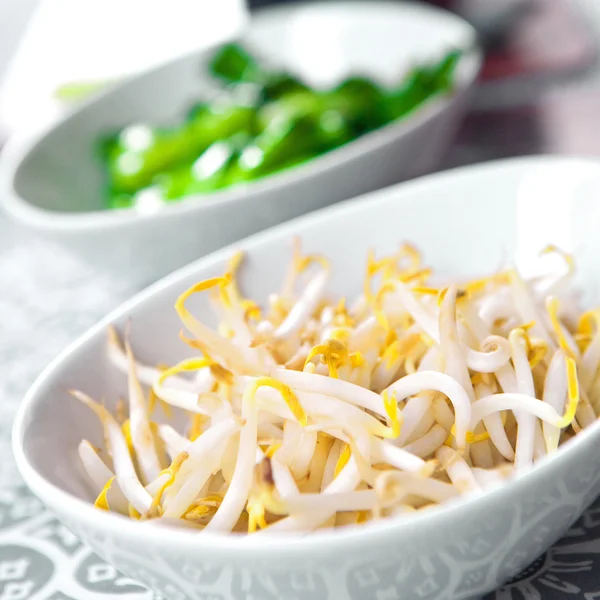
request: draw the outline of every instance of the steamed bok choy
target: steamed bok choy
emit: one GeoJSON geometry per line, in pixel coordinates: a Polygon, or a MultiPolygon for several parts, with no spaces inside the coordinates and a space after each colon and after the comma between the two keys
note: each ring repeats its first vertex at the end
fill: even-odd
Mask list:
{"type": "Polygon", "coordinates": [[[107,183],[107,206],[114,208],[133,206],[145,210],[192,195],[208,193],[265,176],[292,167],[336,148],[392,121],[406,117],[432,97],[452,92],[455,69],[461,53],[453,50],[437,61],[415,67],[395,86],[388,88],[365,76],[351,76],[331,89],[316,90],[290,73],[267,68],[236,43],[219,48],[210,63],[210,74],[223,90],[211,101],[199,102],[179,124],[170,126],[142,123],[131,124],[103,139],[101,152],[107,183]]]}

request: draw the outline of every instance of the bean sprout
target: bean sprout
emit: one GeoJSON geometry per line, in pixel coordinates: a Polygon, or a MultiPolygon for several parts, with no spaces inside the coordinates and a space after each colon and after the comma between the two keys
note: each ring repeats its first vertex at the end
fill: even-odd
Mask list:
{"type": "Polygon", "coordinates": [[[332,298],[327,288],[333,269],[325,257],[303,254],[296,240],[292,264],[286,271],[280,293],[268,296],[266,310],[242,294],[235,281],[243,256],[236,252],[223,275],[196,284],[179,296],[175,308],[190,336],[180,335],[194,355],[172,366],[145,364],[134,356],[134,323],[128,325],[123,342],[111,326],[108,335],[108,361],[127,378],[124,400],[109,397],[107,407],[79,390],[70,393],[98,416],[105,441],[102,450],[83,439],[77,450],[97,507],[157,525],[186,527],[198,531],[266,535],[289,532],[305,534],[318,529],[362,524],[389,517],[409,518],[415,512],[484,492],[533,467],[597,418],[600,407],[600,312],[593,310],[578,315],[570,286],[573,259],[552,247],[565,260],[568,270],[525,281],[514,269],[439,289],[431,285],[431,273],[412,246],[404,245],[393,255],[378,259],[369,254],[362,293],[354,300],[332,298]],[[197,293],[207,293],[220,322],[216,329],[206,324],[185,305],[197,293]],[[156,415],[156,398],[164,409],[156,415]]]}

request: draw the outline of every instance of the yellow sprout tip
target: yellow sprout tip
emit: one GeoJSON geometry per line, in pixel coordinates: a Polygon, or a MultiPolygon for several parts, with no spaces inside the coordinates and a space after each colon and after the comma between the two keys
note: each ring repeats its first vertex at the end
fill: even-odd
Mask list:
{"type": "Polygon", "coordinates": [[[102,510],[109,511],[110,509],[108,504],[107,495],[112,485],[115,480],[115,476],[112,476],[107,482],[98,496],[94,503],[94,507],[102,510]]]}
{"type": "Polygon", "coordinates": [[[580,398],[576,364],[572,358],[568,357],[566,360],[566,364],[568,388],[568,402],[565,413],[561,419],[559,420],[558,427],[561,428],[567,427],[573,423],[580,398]]]}
{"type": "Polygon", "coordinates": [[[307,414],[295,394],[290,387],[279,381],[270,377],[258,377],[252,384],[248,391],[250,399],[254,397],[260,387],[270,387],[280,392],[281,395],[290,410],[294,416],[302,426],[306,426],[308,422],[307,414]]]}
{"type": "Polygon", "coordinates": [[[351,448],[349,444],[345,444],[345,445],[336,464],[334,471],[334,479],[337,477],[347,464],[351,456],[352,452],[351,448]]]}
{"type": "Polygon", "coordinates": [[[162,385],[167,378],[182,372],[199,370],[205,367],[211,366],[215,363],[211,359],[205,358],[193,358],[191,359],[187,359],[168,369],[162,372],[158,380],[159,385],[162,385]]]}
{"type": "Polygon", "coordinates": [[[396,439],[400,435],[401,425],[401,414],[398,410],[397,400],[395,394],[389,394],[387,390],[382,393],[384,407],[389,419],[389,437],[396,439]]]}

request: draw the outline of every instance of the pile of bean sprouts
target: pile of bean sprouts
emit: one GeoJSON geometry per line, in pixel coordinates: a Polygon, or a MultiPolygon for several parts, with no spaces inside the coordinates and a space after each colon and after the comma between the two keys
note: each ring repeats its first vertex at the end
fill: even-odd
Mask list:
{"type": "Polygon", "coordinates": [[[117,402],[114,414],[80,390],[71,392],[101,420],[105,443],[101,450],[83,439],[78,454],[96,495],[95,506],[142,521],[216,532],[246,532],[264,536],[279,532],[308,532],[412,513],[485,491],[528,469],[596,419],[600,409],[600,310],[579,313],[572,282],[573,258],[553,246],[544,250],[564,267],[525,281],[513,267],[484,278],[435,288],[433,274],[413,247],[404,243],[395,254],[378,259],[369,254],[362,293],[352,301],[330,298],[327,288],[331,268],[326,257],[302,254],[297,240],[280,292],[270,296],[264,308],[242,295],[235,278],[244,256],[235,253],[224,275],[200,282],[181,295],[174,306],[185,328],[180,338],[193,349],[193,357],[171,367],[142,364],[134,356],[127,331],[121,340],[112,327],[107,338],[110,362],[128,377],[127,397],[117,402]],[[185,307],[188,297],[208,293],[220,322],[218,330],[208,327],[185,307]],[[177,429],[168,422],[172,411],[182,411],[187,427],[177,429]]]}

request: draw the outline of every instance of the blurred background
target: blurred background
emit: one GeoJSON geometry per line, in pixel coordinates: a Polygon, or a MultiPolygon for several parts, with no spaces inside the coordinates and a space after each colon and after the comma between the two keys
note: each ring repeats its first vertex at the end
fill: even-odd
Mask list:
{"type": "MultiPolygon", "coordinates": [[[[498,157],[542,151],[588,153],[600,153],[600,119],[590,119],[600,101],[600,69],[598,65],[598,42],[600,38],[600,3],[596,0],[430,0],[435,4],[459,13],[477,27],[487,54],[486,63],[470,113],[444,165],[461,164],[498,157]]],[[[20,129],[60,113],[65,107],[56,98],[57,89],[74,84],[92,88],[228,36],[243,26],[251,12],[286,0],[173,0],[168,3],[155,0],[0,0],[0,141],[20,129]]]]}

